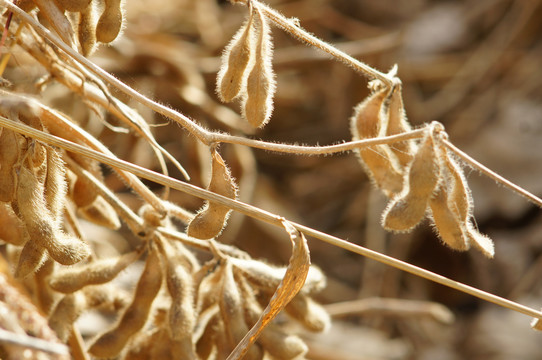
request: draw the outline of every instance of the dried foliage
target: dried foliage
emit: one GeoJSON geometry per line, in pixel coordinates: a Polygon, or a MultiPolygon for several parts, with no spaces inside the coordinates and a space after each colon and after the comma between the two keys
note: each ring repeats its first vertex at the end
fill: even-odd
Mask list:
{"type": "MultiPolygon", "coordinates": [[[[426,289],[388,269],[395,268],[501,306],[503,311],[531,316],[533,329],[541,330],[542,312],[514,301],[531,287],[542,262],[537,260],[510,296],[501,296],[462,283],[409,263],[418,261],[408,253],[421,246],[425,263],[447,250],[466,252],[473,246],[486,257],[469,252],[473,269],[482,268],[506,246],[481,233],[468,176],[468,165],[515,191],[540,208],[542,200],[483,166],[451,143],[445,128],[459,134],[447,113],[472,114],[462,104],[461,85],[479,81],[483,71],[468,62],[462,70],[472,77],[454,78],[427,103],[427,114],[414,106],[413,124],[407,120],[405,106],[416,101],[411,88],[416,71],[407,65],[400,80],[397,64],[384,74],[304,30],[299,22],[256,0],[230,0],[234,7],[211,0],[147,1],[94,0],[0,0],[4,30],[0,45],[0,230],[2,257],[0,276],[0,357],[8,359],[207,359],[325,359],[438,357],[431,342],[440,341],[448,358],[458,340],[433,327],[438,323],[449,325],[455,317],[447,307],[435,303],[426,289]],[[336,332],[330,325],[352,326],[338,317],[354,315],[392,316],[394,322],[371,323],[371,334],[357,335],[360,326],[336,332]],[[323,51],[342,63],[329,65],[303,46],[285,47],[290,37],[323,51]],[[446,247],[419,245],[426,234],[425,219],[446,247]],[[376,355],[348,349],[351,343],[380,344],[376,355]],[[339,233],[353,240],[365,230],[365,247],[328,234],[339,233]],[[385,265],[349,260],[341,248],[385,265]],[[357,157],[303,158],[295,155],[325,155],[354,152],[357,157]],[[369,78],[367,89],[349,71],[344,65],[369,78]],[[394,340],[384,335],[399,334],[399,354],[392,354],[394,340]],[[337,143],[333,145],[299,145],[299,141],[337,143]],[[240,102],[239,114],[223,103],[240,102]],[[180,127],[161,126],[164,117],[180,127]],[[311,227],[295,222],[306,212],[304,219],[311,227]],[[310,243],[306,236],[331,244],[310,243]],[[424,301],[400,300],[414,295],[424,301]],[[257,131],[264,141],[249,136],[257,131]],[[332,345],[337,333],[343,341],[332,345]]],[[[341,4],[353,12],[348,17],[325,0],[317,10],[308,0],[273,6],[304,18],[320,37],[330,36],[319,27],[351,40],[377,30],[357,19],[357,4],[341,4]]],[[[379,34],[372,52],[370,41],[351,42],[351,49],[383,67],[391,65],[371,57],[397,47],[398,37],[379,34]]],[[[535,5],[509,5],[525,27],[525,13],[539,8],[535,5]]],[[[465,262],[467,256],[454,252],[449,257],[465,262]]],[[[477,348],[484,338],[475,336],[469,343],[477,348]]],[[[456,312],[461,310],[451,301],[444,302],[456,312]]]]}

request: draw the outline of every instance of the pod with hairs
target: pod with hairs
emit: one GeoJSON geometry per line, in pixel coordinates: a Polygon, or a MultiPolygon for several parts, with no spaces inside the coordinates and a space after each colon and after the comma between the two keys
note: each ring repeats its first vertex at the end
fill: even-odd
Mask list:
{"type": "MultiPolygon", "coordinates": [[[[229,260],[233,265],[234,272],[239,272],[255,287],[265,291],[273,293],[279,285],[284,277],[286,271],[286,267],[277,267],[266,264],[265,262],[251,259],[230,258],[229,260]]],[[[326,284],[326,278],[320,269],[315,266],[311,266],[304,284],[300,292],[306,294],[322,291],[326,284]]]]}
{"type": "Polygon", "coordinates": [[[96,29],[95,10],[93,4],[88,4],[90,5],[83,9],[79,10],[79,17],[77,27],[77,35],[79,43],[81,47],[82,54],[87,57],[91,55],[96,47],[97,40],[96,33],[96,29]]]}
{"type": "MultiPolygon", "coordinates": [[[[216,203],[207,201],[203,207],[192,220],[188,226],[187,233],[190,236],[201,239],[210,239],[219,235],[223,229],[231,212],[231,209],[223,205],[216,203]]],[[[229,169],[216,149],[212,149],[212,174],[208,190],[215,193],[235,200],[237,196],[237,187],[231,174],[229,169]]]]}
{"type": "Polygon", "coordinates": [[[104,43],[109,43],[116,39],[120,33],[122,27],[123,19],[123,15],[121,5],[121,0],[104,0],[104,6],[103,11],[97,23],[96,28],[96,37],[97,41],[104,43]]]}
{"type": "Polygon", "coordinates": [[[404,187],[401,193],[391,200],[383,215],[383,224],[384,228],[394,231],[408,231],[415,227],[424,217],[429,201],[436,189],[440,178],[440,161],[434,141],[432,131],[428,131],[416,153],[405,175],[404,187]]]}
{"type": "Polygon", "coordinates": [[[254,43],[253,34],[254,29],[253,24],[253,12],[251,11],[249,17],[235,35],[224,51],[222,58],[222,65],[217,77],[217,92],[220,98],[224,102],[230,102],[240,94],[241,90],[245,87],[246,77],[246,71],[252,56],[254,43]]]}
{"type": "MultiPolygon", "coordinates": [[[[385,127],[385,131],[380,135],[385,136],[390,136],[410,131],[411,127],[407,120],[402,97],[402,87],[400,83],[395,85],[390,95],[389,102],[387,109],[387,122],[385,127]]],[[[401,142],[397,142],[389,145],[390,150],[395,156],[401,168],[407,167],[410,163],[416,150],[416,146],[414,142],[410,140],[401,142]]]]}
{"type": "MultiPolygon", "coordinates": [[[[245,301],[234,277],[232,264],[228,261],[225,266],[222,278],[219,301],[219,306],[227,337],[231,352],[235,347],[245,336],[249,329],[245,319],[244,309],[245,307],[245,301]]],[[[244,359],[259,359],[263,358],[263,352],[259,345],[255,344],[248,349],[244,359]]]]}
{"type": "Polygon", "coordinates": [[[123,254],[117,257],[104,259],[95,260],[87,264],[75,267],[68,268],[60,270],[53,274],[49,281],[51,288],[58,292],[67,293],[72,293],[86,286],[106,283],[112,280],[122,271],[139,258],[142,252],[143,248],[123,254]]]}
{"type": "Polygon", "coordinates": [[[247,79],[246,90],[243,95],[242,102],[242,113],[246,120],[254,127],[263,127],[269,120],[271,116],[273,108],[273,99],[276,88],[276,84],[275,75],[272,66],[272,41],[269,26],[266,18],[256,6],[252,12],[255,12],[258,26],[257,39],[255,47],[255,60],[247,79]]]}
{"type": "Polygon", "coordinates": [[[120,319],[114,327],[98,337],[92,344],[89,349],[90,354],[97,357],[115,357],[123,350],[132,336],[142,329],[148,319],[152,304],[161,287],[163,278],[161,268],[160,259],[157,252],[151,250],[146,260],[145,266],[137,285],[131,303],[122,315],[120,319]]]}
{"type": "MultiPolygon", "coordinates": [[[[357,151],[360,161],[373,183],[385,193],[389,197],[400,192],[403,186],[403,175],[396,161],[392,156],[386,145],[379,145],[375,146],[361,148],[357,151]]],[[[383,107],[389,91],[386,87],[381,87],[373,92],[370,96],[355,107],[354,114],[351,118],[351,131],[353,136],[353,140],[358,140],[375,138],[379,135],[382,125],[383,107]]]]}
{"type": "Polygon", "coordinates": [[[308,330],[316,332],[323,332],[327,330],[331,324],[330,317],[324,308],[310,297],[302,294],[297,294],[285,308],[286,312],[293,318],[300,322],[308,330]]]}

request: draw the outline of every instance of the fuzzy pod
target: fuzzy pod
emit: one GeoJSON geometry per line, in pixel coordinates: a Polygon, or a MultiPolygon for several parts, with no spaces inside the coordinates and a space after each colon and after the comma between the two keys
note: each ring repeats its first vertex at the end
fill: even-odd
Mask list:
{"type": "Polygon", "coordinates": [[[121,7],[121,0],[105,0],[104,8],[102,13],[97,23],[96,28],[96,37],[97,41],[104,43],[109,43],[116,39],[120,33],[122,27],[123,19],[123,15],[121,7]]]}
{"type": "Polygon", "coordinates": [[[243,96],[242,105],[243,115],[248,122],[254,127],[261,128],[269,121],[273,110],[273,100],[276,89],[276,84],[275,75],[272,66],[272,41],[269,26],[266,19],[261,13],[257,7],[255,9],[258,26],[258,33],[255,51],[255,60],[251,70],[247,79],[246,90],[243,96]]]}
{"type": "Polygon", "coordinates": [[[102,197],[98,196],[91,204],[85,207],[78,209],[79,214],[84,218],[89,221],[93,223],[107,228],[113,230],[117,230],[121,227],[121,223],[118,215],[112,206],[102,197]]]}
{"type": "MultiPolygon", "coordinates": [[[[385,131],[381,136],[390,136],[407,132],[411,130],[411,127],[407,120],[402,97],[402,88],[401,84],[397,84],[392,91],[387,108],[388,115],[387,118],[387,123],[385,127],[385,131]]],[[[400,166],[404,168],[412,161],[416,148],[414,142],[410,140],[398,142],[389,145],[391,152],[395,155],[400,166]]]]}
{"type": "MultiPolygon", "coordinates": [[[[384,192],[389,197],[400,192],[403,187],[403,175],[398,164],[396,159],[390,155],[391,153],[385,144],[375,146],[361,148],[357,151],[360,161],[366,172],[374,184],[384,192]]],[[[370,96],[360,103],[354,109],[354,114],[350,120],[351,126],[351,131],[354,140],[358,140],[374,138],[378,137],[383,125],[383,106],[389,91],[384,87],[374,91],[370,96]]]]}
{"type": "MultiPolygon", "coordinates": [[[[232,264],[228,261],[225,266],[224,272],[222,278],[219,301],[219,307],[231,352],[240,341],[241,341],[248,332],[249,328],[245,320],[244,307],[245,309],[245,301],[234,277],[232,264]]],[[[263,358],[263,353],[260,347],[255,344],[248,349],[244,359],[259,359],[263,358]]]]}
{"type": "MultiPolygon", "coordinates": [[[[231,258],[229,261],[234,265],[234,272],[240,272],[251,284],[257,288],[267,292],[273,293],[279,285],[285,274],[287,268],[281,267],[277,267],[269,265],[261,261],[250,259],[231,258]]],[[[311,266],[304,284],[300,292],[306,294],[322,291],[326,284],[326,278],[320,269],[315,266],[311,266]]]]}
{"type": "Polygon", "coordinates": [[[21,145],[17,134],[12,131],[2,128],[0,131],[0,202],[10,202],[16,197],[16,190],[18,183],[18,177],[16,173],[17,168],[16,164],[19,163],[21,155],[21,145]]]}
{"type": "Polygon", "coordinates": [[[246,70],[250,62],[252,56],[254,43],[253,34],[253,13],[251,12],[249,17],[235,35],[224,51],[222,57],[222,65],[220,70],[217,75],[217,92],[220,98],[224,102],[230,102],[240,94],[241,90],[245,87],[246,77],[246,70]]]}
{"type": "Polygon", "coordinates": [[[15,272],[15,276],[19,278],[23,278],[32,273],[38,270],[45,260],[46,256],[46,249],[34,242],[29,239],[23,247],[20,254],[18,263],[15,272]]]}
{"type": "Polygon", "coordinates": [[[94,7],[91,5],[79,11],[79,19],[77,27],[77,33],[79,44],[80,44],[83,56],[87,57],[91,55],[94,51],[96,47],[97,40],[96,35],[96,27],[95,12],[94,7]]]}
{"type": "Polygon", "coordinates": [[[432,132],[428,132],[424,138],[410,165],[406,174],[403,191],[392,200],[386,209],[383,214],[382,220],[384,228],[394,231],[408,231],[415,227],[424,217],[429,201],[438,185],[440,177],[440,161],[434,141],[432,132]]]}
{"type": "Polygon", "coordinates": [[[91,0],[54,0],[61,8],[67,11],[74,12],[79,12],[84,10],[90,6],[91,2],[91,0]]]}
{"type": "Polygon", "coordinates": [[[50,326],[56,333],[60,340],[64,342],[68,340],[73,325],[82,312],[86,307],[86,299],[82,293],[67,294],[57,303],[48,320],[50,326]]]}
{"type": "Polygon", "coordinates": [[[72,237],[62,232],[59,227],[59,220],[54,218],[45,202],[44,193],[44,184],[39,181],[35,174],[26,167],[22,167],[19,172],[19,185],[17,189],[17,203],[18,215],[25,225],[30,238],[29,240],[46,249],[51,257],[56,261],[64,265],[72,265],[84,259],[90,255],[90,249],[87,243],[72,237]]]}
{"type": "Polygon", "coordinates": [[[86,286],[91,285],[103,284],[112,280],[122,271],[137,260],[141,256],[142,250],[127,253],[114,258],[101,259],[93,261],[87,264],[75,267],[68,268],[57,271],[50,279],[49,283],[52,289],[59,292],[66,293],[72,293],[86,286]]]}
{"type": "Polygon", "coordinates": [[[495,253],[493,240],[486,235],[482,234],[475,228],[473,224],[469,221],[466,225],[466,231],[469,243],[482,252],[485,256],[489,258],[493,258],[495,253]]]}
{"type": "Polygon", "coordinates": [[[62,155],[60,151],[48,146],[46,154],[46,177],[44,187],[44,193],[46,205],[50,212],[55,222],[60,223],[64,209],[67,190],[66,171],[65,163],[62,159],[62,155]]]}
{"type": "Polygon", "coordinates": [[[12,209],[9,203],[0,203],[0,239],[10,244],[17,246],[23,246],[26,240],[24,226],[20,219],[16,215],[12,209]]]}
{"type": "MultiPolygon", "coordinates": [[[[207,201],[202,209],[199,210],[197,214],[192,220],[188,226],[187,233],[190,236],[201,239],[210,239],[219,235],[223,229],[231,212],[229,208],[219,204],[207,201]]],[[[214,148],[212,151],[212,166],[211,170],[212,174],[208,190],[231,199],[236,199],[238,190],[235,182],[231,174],[229,169],[220,155],[214,148]]]]}
{"type": "Polygon", "coordinates": [[[171,258],[166,258],[167,263],[166,276],[166,280],[167,288],[172,300],[171,307],[169,311],[169,329],[172,340],[183,341],[187,339],[191,340],[192,335],[196,322],[196,317],[194,301],[193,279],[191,274],[183,263],[177,263],[175,257],[171,258]]]}
{"type": "Polygon", "coordinates": [[[132,302],[124,312],[116,325],[111,329],[98,337],[89,348],[89,353],[94,356],[103,358],[114,357],[118,355],[123,349],[132,336],[143,328],[149,317],[152,304],[162,285],[162,274],[160,260],[157,251],[150,251],[146,261],[145,266],[134,293],[132,302]]]}
{"type": "Polygon", "coordinates": [[[324,332],[330,327],[331,321],[330,317],[324,308],[310,297],[299,293],[285,308],[286,312],[293,318],[300,322],[308,330],[316,332],[324,332]]]}
{"type": "Polygon", "coordinates": [[[435,229],[440,238],[446,245],[455,250],[464,251],[469,249],[469,245],[466,238],[465,229],[463,223],[449,207],[449,198],[448,189],[442,184],[430,200],[429,204],[435,229]]]}

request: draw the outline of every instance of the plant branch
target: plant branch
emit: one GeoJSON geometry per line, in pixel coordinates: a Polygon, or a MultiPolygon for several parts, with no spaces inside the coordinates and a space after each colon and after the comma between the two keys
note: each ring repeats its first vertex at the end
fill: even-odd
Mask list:
{"type": "Polygon", "coordinates": [[[380,80],[386,84],[390,89],[394,84],[393,77],[379,71],[341,51],[335,47],[323,41],[301,28],[295,19],[289,19],[275,10],[255,0],[250,0],[254,7],[258,7],[266,17],[288,33],[301,41],[306,43],[311,46],[321,50],[329,54],[336,59],[360,73],[371,78],[380,80]]]}
{"type": "MultiPolygon", "coordinates": [[[[113,167],[131,172],[135,175],[175,189],[196,197],[215,202],[254,218],[282,228],[283,217],[242,202],[228,198],[184,182],[174,179],[120,159],[114,158],[46,133],[40,131],[26,125],[12,121],[0,116],[0,125],[4,127],[35,139],[93,159],[113,167]]],[[[524,314],[542,320],[542,313],[531,308],[445,277],[408,263],[349,242],[344,240],[297,223],[289,221],[295,228],[307,235],[318,239],[330,244],[415,275],[463,292],[498,305],[524,314]]]]}
{"type": "Polygon", "coordinates": [[[519,186],[513,183],[477,161],[447,140],[442,139],[443,144],[465,162],[471,166],[497,182],[501,184],[520,195],[537,206],[542,208],[542,199],[531,193],[519,186]]]}

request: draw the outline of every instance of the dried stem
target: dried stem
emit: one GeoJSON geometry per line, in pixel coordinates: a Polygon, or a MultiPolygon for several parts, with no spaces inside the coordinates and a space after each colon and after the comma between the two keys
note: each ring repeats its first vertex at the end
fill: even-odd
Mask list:
{"type": "MultiPolygon", "coordinates": [[[[113,158],[98,152],[83,147],[60,138],[37,130],[28,126],[0,117],[0,125],[4,127],[48,144],[60,147],[68,151],[74,152],[119,169],[130,172],[135,175],[175,189],[196,197],[215,202],[254,218],[282,228],[282,222],[284,218],[251,205],[216,194],[203,189],[160,174],[120,159],[113,158]]],[[[289,221],[294,227],[305,234],[346,250],[369,258],[412,274],[441,284],[498,305],[542,320],[542,313],[526,306],[461,283],[405,262],[308,227],[294,222],[289,221]]]]}
{"type": "Polygon", "coordinates": [[[265,16],[288,33],[301,41],[306,43],[329,54],[334,58],[340,61],[360,73],[373,79],[377,79],[385,83],[388,87],[392,87],[394,83],[393,77],[379,71],[341,51],[304,30],[297,24],[295,20],[289,19],[275,10],[254,0],[251,0],[253,6],[258,7],[262,11],[265,16]]]}
{"type": "Polygon", "coordinates": [[[2,343],[14,345],[45,352],[52,354],[63,355],[68,355],[69,353],[68,348],[63,344],[55,343],[34,337],[29,336],[24,334],[14,333],[0,328],[0,343],[2,343]]]}
{"type": "Polygon", "coordinates": [[[488,168],[474,159],[470,156],[462,151],[450,142],[447,140],[442,140],[443,144],[450,150],[453,152],[464,161],[474,168],[478,170],[490,178],[501,184],[522,196],[537,206],[542,208],[542,200],[538,197],[519,186],[506,179],[492,170],[488,168]]]}

